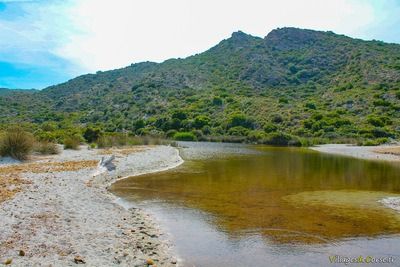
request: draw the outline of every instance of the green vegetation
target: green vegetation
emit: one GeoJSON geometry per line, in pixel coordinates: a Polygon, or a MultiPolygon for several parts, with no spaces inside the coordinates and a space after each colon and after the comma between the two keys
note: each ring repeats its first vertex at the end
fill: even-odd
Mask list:
{"type": "Polygon", "coordinates": [[[77,136],[69,136],[71,137],[66,137],[64,140],[64,149],[66,149],[79,150],[80,142],[81,144],[81,139],[77,136]]]}
{"type": "Polygon", "coordinates": [[[0,127],[5,127],[10,123],[18,123],[31,131],[40,140],[64,143],[71,136],[77,136],[83,141],[104,146],[126,142],[110,136],[114,134],[133,136],[148,136],[181,140],[197,140],[264,143],[276,145],[307,145],[324,142],[349,142],[367,144],[387,142],[400,137],[400,45],[354,39],[328,32],[284,28],[272,31],[263,39],[238,32],[206,52],[183,59],[171,59],[160,64],[148,62],[136,64],[120,69],[81,76],[59,85],[49,87],[41,91],[16,91],[4,90],[0,95],[0,127]]]}
{"type": "Polygon", "coordinates": [[[50,155],[59,154],[60,152],[58,148],[57,144],[47,141],[39,141],[34,144],[33,151],[42,155],[50,155]]]}
{"type": "Polygon", "coordinates": [[[144,136],[133,136],[125,134],[119,133],[112,133],[105,135],[101,136],[97,141],[96,139],[97,148],[121,147],[125,146],[148,145],[156,145],[167,144],[159,138],[158,137],[144,136]]]}
{"type": "Polygon", "coordinates": [[[34,142],[34,140],[31,134],[25,131],[21,127],[13,126],[7,130],[7,132],[2,135],[0,141],[0,156],[8,156],[20,160],[25,160],[28,156],[32,150],[34,142]]]}
{"type": "Polygon", "coordinates": [[[193,133],[189,132],[177,132],[176,134],[175,132],[174,138],[175,140],[182,141],[194,141],[196,140],[196,136],[193,133]]]}

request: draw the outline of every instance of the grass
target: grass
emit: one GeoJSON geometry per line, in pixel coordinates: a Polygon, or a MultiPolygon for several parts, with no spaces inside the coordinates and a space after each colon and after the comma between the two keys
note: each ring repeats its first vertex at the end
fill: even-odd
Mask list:
{"type": "Polygon", "coordinates": [[[128,146],[149,145],[157,145],[166,144],[164,141],[159,138],[155,137],[147,136],[133,136],[118,134],[114,134],[110,135],[106,135],[99,138],[96,143],[97,143],[97,148],[101,148],[120,147],[128,146]]]}
{"type": "Polygon", "coordinates": [[[32,135],[19,127],[12,127],[0,138],[0,156],[8,156],[20,160],[26,160],[31,152],[33,148],[34,144],[34,139],[32,135]]]}
{"type": "Polygon", "coordinates": [[[66,137],[64,140],[64,149],[66,149],[79,150],[80,142],[80,138],[76,136],[72,136],[70,137],[66,137]]]}
{"type": "Polygon", "coordinates": [[[54,143],[46,141],[39,141],[41,142],[36,142],[34,146],[33,151],[42,155],[52,155],[59,154],[60,152],[58,147],[56,143],[54,143]]]}

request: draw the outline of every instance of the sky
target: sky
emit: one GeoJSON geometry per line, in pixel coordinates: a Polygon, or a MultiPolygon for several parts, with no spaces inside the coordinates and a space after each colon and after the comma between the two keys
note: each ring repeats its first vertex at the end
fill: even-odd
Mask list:
{"type": "Polygon", "coordinates": [[[79,75],[118,68],[142,61],[150,61],[161,62],[170,58],[182,58],[204,51],[230,36],[234,32],[239,30],[255,36],[263,37],[275,28],[287,26],[328,31],[368,40],[374,39],[400,44],[400,0],[241,0],[72,0],[0,0],[0,87],[25,89],[34,88],[39,89],[66,81],[79,75]]]}

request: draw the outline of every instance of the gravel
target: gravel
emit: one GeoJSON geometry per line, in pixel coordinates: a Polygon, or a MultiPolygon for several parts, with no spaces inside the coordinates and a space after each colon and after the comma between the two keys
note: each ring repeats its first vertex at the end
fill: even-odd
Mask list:
{"type": "MultiPolygon", "coordinates": [[[[115,171],[105,173],[95,176],[96,168],[88,168],[75,171],[67,171],[39,173],[23,173],[22,178],[32,183],[25,185],[24,189],[13,198],[0,204],[0,257],[1,263],[12,261],[12,266],[74,266],[79,263],[88,266],[148,266],[149,262],[161,266],[176,266],[177,263],[171,252],[170,244],[162,237],[163,233],[154,222],[153,218],[142,210],[134,207],[127,209],[117,204],[116,197],[107,191],[107,186],[116,180],[124,177],[159,171],[178,166],[183,162],[177,150],[172,147],[162,146],[144,148],[140,151],[125,155],[116,155],[115,163],[117,167],[115,171]]],[[[35,162],[43,163],[54,162],[88,160],[100,160],[104,155],[99,154],[99,150],[90,150],[83,146],[80,151],[66,150],[59,155],[36,158],[35,162]]],[[[7,163],[17,164],[19,163],[6,161],[7,163]]]]}
{"type": "Polygon", "coordinates": [[[389,154],[378,153],[374,151],[380,149],[387,147],[388,146],[357,146],[342,144],[328,144],[326,145],[322,145],[314,147],[311,147],[311,149],[321,152],[340,155],[353,157],[362,159],[373,160],[379,160],[392,161],[396,162],[400,161],[400,156],[389,154]]]}

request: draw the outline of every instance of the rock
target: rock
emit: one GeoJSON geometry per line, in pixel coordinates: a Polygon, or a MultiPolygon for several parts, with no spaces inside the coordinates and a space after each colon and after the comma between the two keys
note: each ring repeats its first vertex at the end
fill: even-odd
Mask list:
{"type": "Polygon", "coordinates": [[[12,259],[10,257],[8,260],[7,258],[4,262],[4,265],[8,265],[12,263],[12,259]]]}
{"type": "Polygon", "coordinates": [[[86,263],[84,259],[80,256],[75,256],[74,258],[74,262],[77,264],[85,264],[86,263]]]}
{"type": "Polygon", "coordinates": [[[23,250],[19,250],[19,256],[25,256],[25,251],[23,250]]]}
{"type": "Polygon", "coordinates": [[[171,262],[171,264],[177,264],[177,260],[176,259],[172,259],[171,262]]]}
{"type": "Polygon", "coordinates": [[[111,171],[116,169],[116,167],[114,163],[112,162],[115,158],[115,156],[113,155],[108,158],[104,157],[102,157],[102,158],[98,165],[99,168],[104,168],[108,171],[111,171]]]}
{"type": "Polygon", "coordinates": [[[153,260],[151,259],[147,259],[146,262],[147,265],[154,265],[155,264],[153,260]]]}

